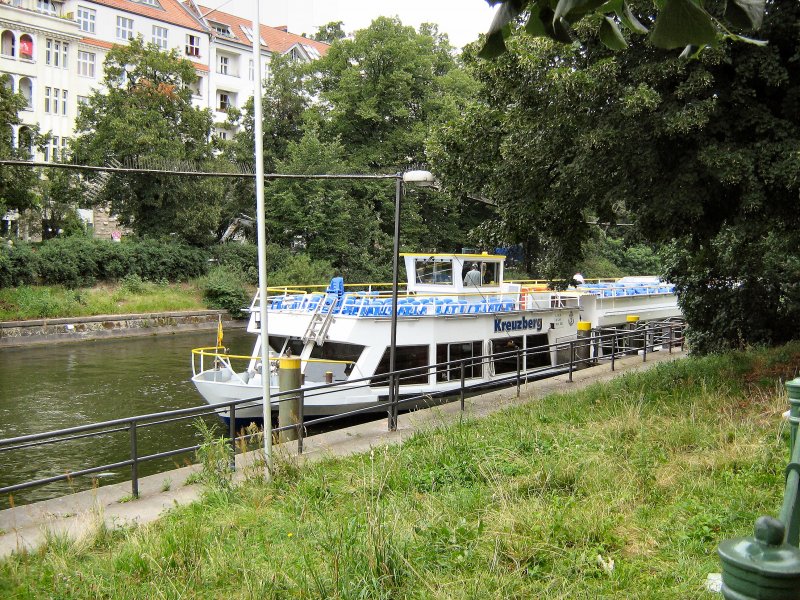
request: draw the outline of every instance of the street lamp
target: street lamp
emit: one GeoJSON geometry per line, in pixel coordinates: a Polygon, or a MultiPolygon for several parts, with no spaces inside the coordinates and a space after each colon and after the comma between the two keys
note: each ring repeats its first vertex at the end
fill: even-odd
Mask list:
{"type": "Polygon", "coordinates": [[[420,187],[431,187],[436,183],[432,172],[421,170],[404,171],[396,174],[396,190],[394,228],[393,258],[392,295],[391,330],[389,365],[390,378],[389,385],[389,398],[390,406],[389,429],[394,432],[397,427],[397,397],[399,390],[399,379],[394,375],[395,367],[398,302],[398,276],[401,198],[404,184],[414,185],[420,187]]]}

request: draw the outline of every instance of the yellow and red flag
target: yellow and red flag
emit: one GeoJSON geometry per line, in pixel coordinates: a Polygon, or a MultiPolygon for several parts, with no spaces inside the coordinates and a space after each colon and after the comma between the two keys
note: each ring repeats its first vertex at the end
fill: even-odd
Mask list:
{"type": "Polygon", "coordinates": [[[221,319],[221,315],[220,315],[218,320],[217,337],[217,347],[222,347],[223,341],[223,328],[221,319]]]}

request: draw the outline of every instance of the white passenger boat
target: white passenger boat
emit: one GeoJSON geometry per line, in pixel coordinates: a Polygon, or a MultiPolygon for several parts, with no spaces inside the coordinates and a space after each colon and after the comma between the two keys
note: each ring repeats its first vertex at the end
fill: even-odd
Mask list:
{"type": "MultiPolygon", "coordinates": [[[[644,320],[680,316],[673,288],[653,278],[623,280],[614,283],[590,284],[560,292],[548,290],[545,285],[504,282],[504,256],[483,254],[408,254],[403,254],[408,281],[398,296],[395,370],[414,369],[403,374],[398,394],[403,398],[454,393],[461,387],[461,363],[439,364],[463,360],[466,386],[498,384],[520,370],[543,377],[565,371],[564,351],[554,346],[576,340],[578,320],[590,321],[592,327],[608,327],[626,322],[628,315],[637,314],[644,320]]],[[[300,357],[304,388],[318,388],[328,382],[335,383],[322,393],[318,390],[305,394],[304,415],[324,415],[359,410],[387,411],[392,309],[391,291],[380,291],[367,286],[357,290],[345,286],[341,278],[334,278],[324,293],[271,288],[267,301],[270,357],[290,356],[300,357]]],[[[257,337],[251,357],[225,355],[223,347],[193,349],[193,383],[210,405],[224,405],[236,400],[259,400],[262,396],[260,298],[257,294],[250,308],[248,331],[257,337]]],[[[262,413],[260,401],[236,408],[237,421],[259,420],[262,413]]],[[[277,378],[272,367],[270,390],[278,394],[277,378]]],[[[413,408],[414,404],[404,404],[403,409],[413,408]]]]}

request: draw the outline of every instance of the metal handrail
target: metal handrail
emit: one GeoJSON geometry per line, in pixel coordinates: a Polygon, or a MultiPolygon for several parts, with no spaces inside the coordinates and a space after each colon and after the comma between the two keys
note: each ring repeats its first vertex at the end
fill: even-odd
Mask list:
{"type": "MultiPolygon", "coordinates": [[[[394,403],[386,406],[391,427],[399,409],[421,401],[446,398],[459,399],[463,411],[465,394],[485,388],[517,383],[517,394],[522,382],[568,372],[571,382],[574,371],[584,365],[595,364],[600,360],[610,359],[612,371],[617,356],[642,351],[643,362],[647,360],[647,352],[666,345],[671,353],[674,346],[684,347],[685,324],[676,318],[642,324],[630,329],[606,328],[607,334],[593,329],[588,337],[523,349],[515,349],[398,370],[333,384],[322,384],[272,394],[272,403],[276,404],[300,394],[302,399],[323,395],[344,387],[348,389],[375,388],[375,379],[386,380],[386,385],[401,386],[403,382],[424,372],[430,377],[442,372],[459,372],[458,387],[400,397],[394,393],[394,403]],[[483,371],[485,366],[516,357],[516,368],[489,381],[466,377],[466,367],[483,371]],[[554,352],[568,352],[568,360],[532,368],[522,367],[529,357],[554,352]],[[611,342],[611,355],[600,354],[598,350],[611,342]],[[579,358],[578,351],[588,349],[588,358],[579,358]]],[[[97,437],[129,430],[131,452],[127,459],[0,488],[2,494],[123,467],[131,467],[132,495],[138,497],[138,465],[144,462],[196,451],[200,445],[190,446],[147,455],[138,455],[137,430],[180,420],[227,411],[230,417],[229,437],[234,453],[236,442],[250,437],[235,432],[235,413],[238,408],[255,405],[261,402],[259,398],[232,401],[211,406],[207,405],[166,411],[59,429],[52,431],[0,439],[0,453],[89,437],[97,437]]],[[[298,451],[302,453],[303,441],[308,427],[374,411],[373,405],[273,429],[277,432],[296,428],[298,432],[298,451]]]]}

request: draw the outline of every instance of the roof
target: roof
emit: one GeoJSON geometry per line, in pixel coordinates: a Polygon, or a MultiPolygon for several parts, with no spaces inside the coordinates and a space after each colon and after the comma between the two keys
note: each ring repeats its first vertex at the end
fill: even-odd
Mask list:
{"type": "Polygon", "coordinates": [[[150,6],[134,0],[87,0],[89,3],[103,5],[134,14],[177,25],[194,30],[204,32],[204,27],[193,14],[177,0],[156,0],[161,8],[150,6]]]}
{"type": "MultiPolygon", "coordinates": [[[[285,31],[285,25],[280,28],[261,24],[261,34],[262,47],[269,51],[277,53],[285,53],[298,43],[304,46],[307,54],[314,59],[315,55],[324,56],[329,48],[329,44],[311,39],[285,31]]],[[[221,39],[228,39],[247,46],[252,46],[252,41],[246,32],[252,31],[252,21],[235,15],[200,5],[196,5],[207,21],[220,23],[228,26],[231,32],[231,37],[216,34],[212,29],[212,34],[221,39]]]]}

